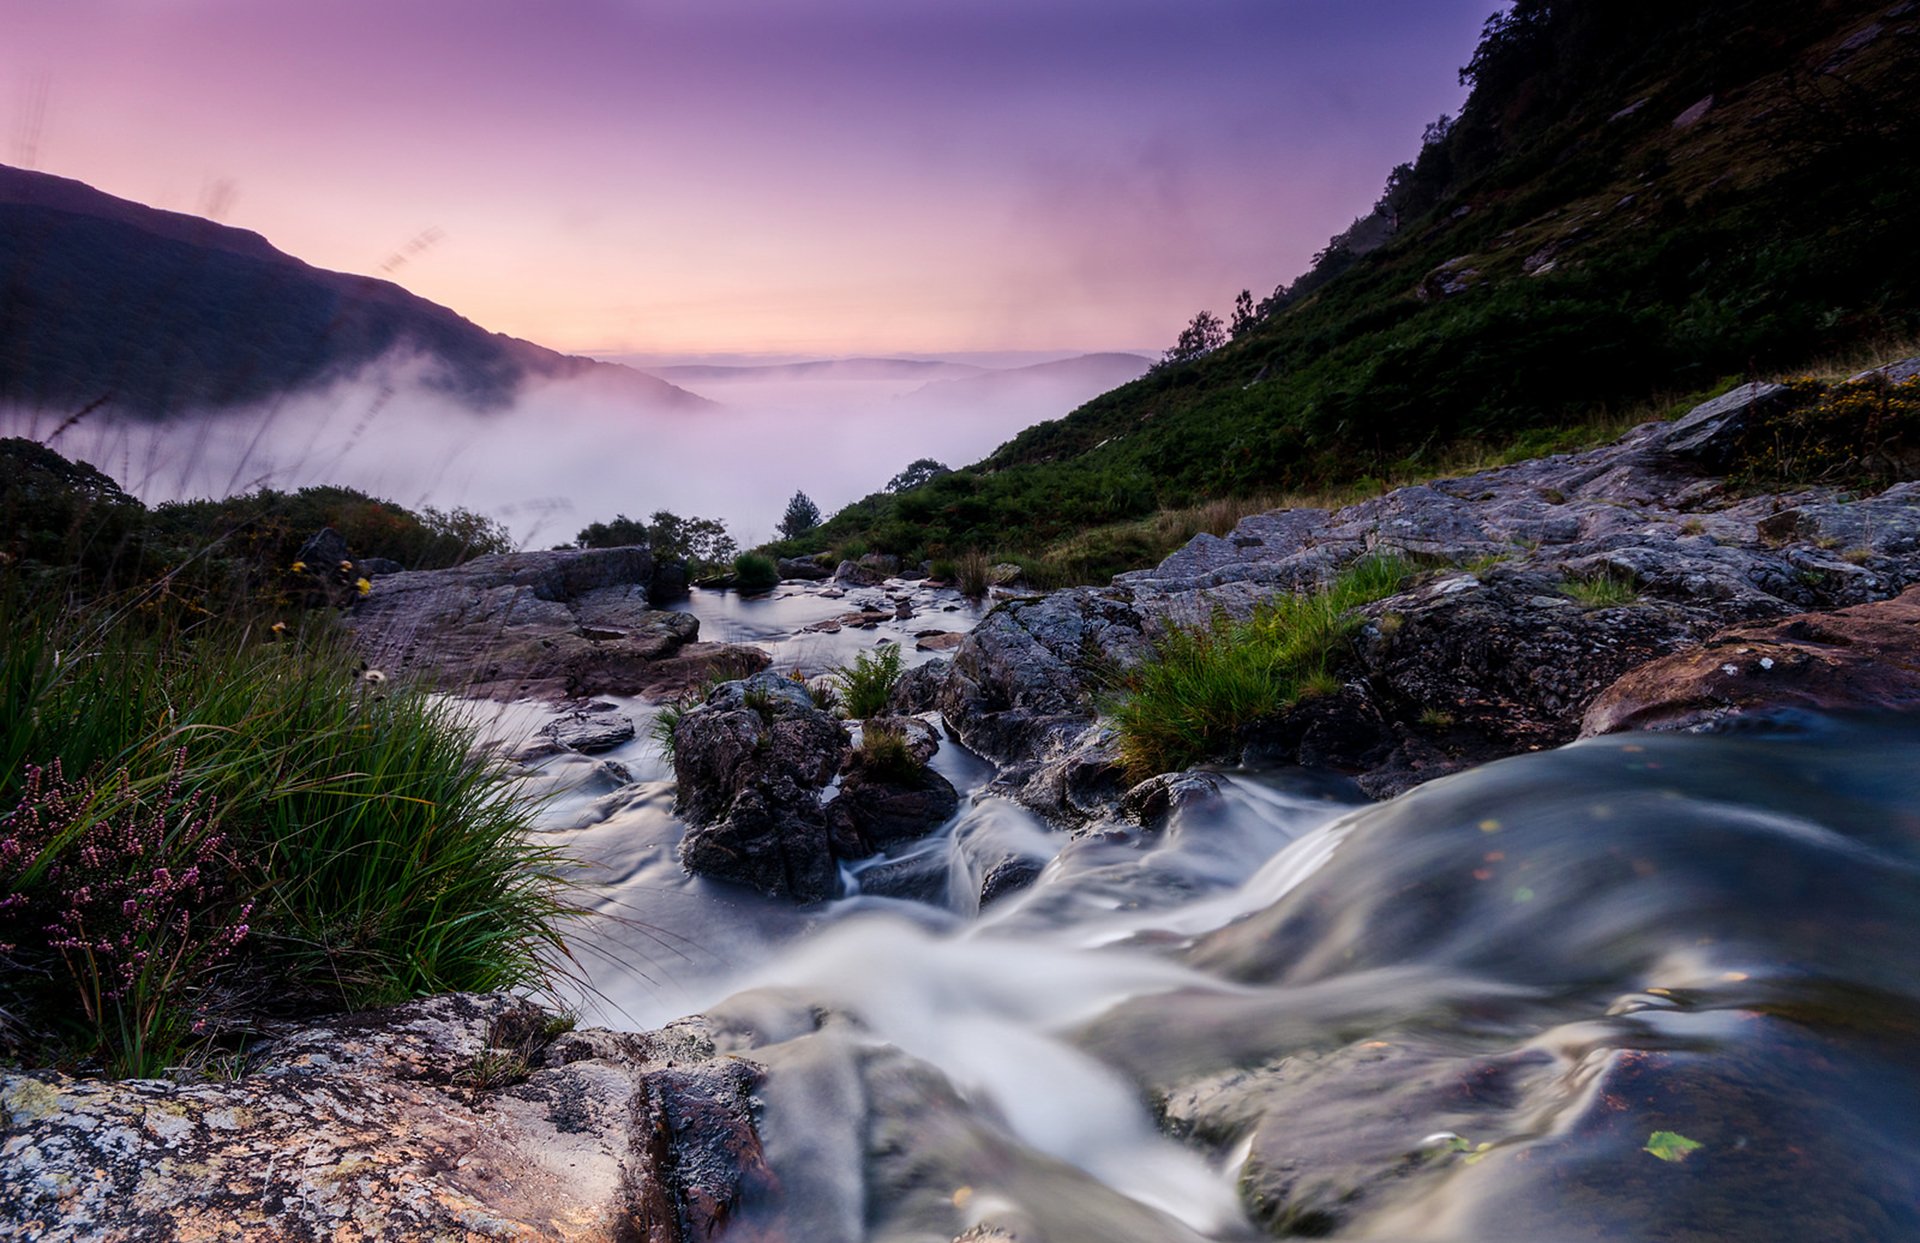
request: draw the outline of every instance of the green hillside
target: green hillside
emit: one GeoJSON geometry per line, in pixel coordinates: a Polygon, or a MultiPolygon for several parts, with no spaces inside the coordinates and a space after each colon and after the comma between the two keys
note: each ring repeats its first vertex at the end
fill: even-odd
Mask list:
{"type": "Polygon", "coordinates": [[[1459,118],[1434,124],[1416,158],[1391,172],[1381,202],[1317,257],[1312,270],[1236,315],[1231,338],[1021,434],[979,463],[902,494],[877,494],[848,508],[804,544],[940,557],[976,548],[1054,565],[1053,575],[1093,578],[1154,557],[1181,528],[1164,511],[1216,498],[1347,487],[1434,471],[1463,454],[1563,448],[1590,426],[1745,377],[1912,338],[1920,324],[1920,98],[1920,6],[1841,0],[1524,0],[1490,22],[1462,77],[1473,88],[1459,118]]]}

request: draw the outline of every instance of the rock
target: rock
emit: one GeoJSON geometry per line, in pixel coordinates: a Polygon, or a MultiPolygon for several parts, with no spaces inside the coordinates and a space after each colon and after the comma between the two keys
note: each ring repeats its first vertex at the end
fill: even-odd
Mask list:
{"type": "Polygon", "coordinates": [[[354,562],[355,571],[363,575],[372,578],[403,572],[406,567],[398,561],[378,556],[357,558],[354,562]]]}
{"type": "Polygon", "coordinates": [[[1585,712],[1581,728],[1583,737],[1632,729],[1699,730],[1751,713],[1795,709],[1826,713],[1852,711],[1913,711],[1920,708],[1920,588],[1912,588],[1896,599],[1720,631],[1700,647],[1642,665],[1608,686],[1585,712]]]}
{"type": "Polygon", "coordinates": [[[857,768],[843,779],[839,793],[827,809],[828,824],[835,856],[847,859],[864,858],[894,844],[927,835],[947,821],[959,807],[959,793],[945,777],[923,763],[909,772],[874,773],[857,768]]]}
{"type": "Polygon", "coordinates": [[[817,581],[831,577],[831,572],[810,557],[799,558],[780,558],[777,562],[778,571],[782,580],[794,580],[817,581]]]}
{"type": "Polygon", "coordinates": [[[876,863],[861,870],[857,876],[861,894],[920,902],[935,906],[946,905],[951,870],[945,850],[918,850],[910,854],[876,863]]]}
{"type": "Polygon", "coordinates": [[[720,1058],[698,1022],[643,1035],[591,1031],[559,1035],[549,1013],[512,997],[455,994],[370,1013],[309,1021],[254,1049],[236,1078],[198,1082],[77,1080],[52,1071],[0,1073],[5,1159],[0,1168],[0,1234],[50,1240],[121,1238],[487,1238],[680,1241],[706,1238],[747,1196],[768,1194],[772,1180],[755,1129],[752,1100],[761,1069],[736,1055],[720,1058]]]}
{"type": "Polygon", "coordinates": [[[593,754],[612,749],[634,738],[636,731],[632,718],[607,704],[591,704],[570,711],[542,728],[541,733],[566,748],[585,754],[593,754]]]}
{"type": "Polygon", "coordinates": [[[1004,586],[1017,582],[1023,574],[1022,567],[1014,563],[995,563],[989,567],[987,576],[989,584],[993,586],[1004,586]]]}
{"type": "Polygon", "coordinates": [[[906,716],[935,711],[948,673],[951,667],[949,662],[944,660],[930,660],[905,671],[896,682],[889,698],[888,709],[893,715],[906,716]]]}
{"type": "Polygon", "coordinates": [[[947,631],[934,633],[917,639],[915,645],[917,650],[926,651],[951,651],[959,647],[966,639],[966,632],[947,631]]]}
{"type": "Polygon", "coordinates": [[[674,726],[674,766],[678,787],[676,811],[689,824],[678,857],[688,871],[748,885],[770,895],[788,895],[803,901],[825,900],[836,892],[837,876],[821,794],[841,768],[850,744],[842,725],[813,704],[805,688],[782,676],[765,672],[715,687],[704,704],[685,712],[674,726]]]}
{"type": "Polygon", "coordinates": [[[1033,600],[1005,602],[992,610],[959,647],[941,692],[940,706],[949,726],[970,749],[1004,763],[1030,759],[1084,729],[1092,717],[1094,689],[1110,670],[1134,666],[1150,652],[1142,618],[1121,592],[1081,588],[1062,591],[1033,600]]]}
{"type": "Polygon", "coordinates": [[[642,693],[660,680],[652,664],[667,658],[698,635],[697,618],[652,607],[650,595],[659,573],[646,547],[608,549],[523,553],[483,557],[446,570],[405,572],[382,576],[345,619],[368,663],[388,673],[414,675],[447,689],[506,699],[528,696],[553,698],[642,693]]]}
{"type": "Polygon", "coordinates": [[[1737,387],[1723,396],[1704,403],[1664,429],[1658,440],[1661,450],[1673,457],[1694,462],[1711,469],[1722,469],[1730,465],[1753,418],[1778,406],[1789,396],[1790,390],[1779,384],[1756,382],[1737,387]]]}
{"type": "Polygon", "coordinates": [[[762,649],[748,645],[716,643],[687,643],[668,656],[634,661],[604,660],[584,666],[575,683],[580,694],[630,694],[656,700],[675,699],[702,688],[718,677],[741,677],[767,668],[772,658],[762,649]]]}
{"type": "Polygon", "coordinates": [[[848,587],[867,587],[876,586],[883,581],[884,576],[860,564],[850,560],[842,560],[833,573],[832,577],[835,582],[848,587]]]}
{"type": "Polygon", "coordinates": [[[1435,267],[1421,280],[1414,293],[1422,301],[1438,301],[1467,291],[1483,279],[1480,271],[1472,266],[1474,259],[1470,255],[1455,258],[1435,267]]]}
{"type": "Polygon", "coordinates": [[[1123,796],[1122,807],[1126,815],[1147,829],[1156,829],[1164,825],[1169,817],[1186,808],[1212,805],[1220,800],[1222,783],[1216,775],[1200,772],[1165,773],[1145,780],[1128,789],[1123,796]]]}
{"type": "Polygon", "coordinates": [[[342,563],[350,561],[349,548],[345,539],[333,527],[325,527],[303,543],[296,555],[296,560],[305,564],[310,572],[317,574],[330,573],[342,563]]]}
{"type": "Polygon", "coordinates": [[[890,577],[899,571],[901,563],[897,556],[885,554],[869,553],[859,558],[857,564],[863,570],[874,576],[877,581],[890,577]]]}

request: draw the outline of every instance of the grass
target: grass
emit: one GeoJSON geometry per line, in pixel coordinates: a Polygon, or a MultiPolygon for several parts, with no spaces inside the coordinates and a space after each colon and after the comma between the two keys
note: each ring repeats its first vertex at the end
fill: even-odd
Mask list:
{"type": "Polygon", "coordinates": [[[904,655],[899,643],[881,643],[872,653],[858,653],[852,664],[832,670],[832,676],[841,686],[841,704],[848,718],[858,720],[884,715],[893,689],[903,670],[904,655]]]}
{"type": "Polygon", "coordinates": [[[907,780],[919,773],[925,767],[914,755],[903,734],[898,730],[883,728],[869,728],[862,731],[857,762],[862,771],[882,780],[907,780]]]}
{"type": "MultiPolygon", "coordinates": [[[[0,828],[17,830],[48,796],[29,787],[29,767],[59,759],[69,779],[89,778],[93,794],[70,810],[59,832],[0,862],[0,922],[12,902],[12,950],[0,967],[43,1043],[130,1073],[149,1073],[188,1053],[196,1038],[218,1030],[219,998],[254,994],[253,1013],[367,1007],[444,991],[513,989],[547,982],[565,958],[555,921],[567,912],[558,875],[564,860],[529,838],[531,812],[497,761],[475,758],[473,731],[455,703],[356,675],[349,647],[319,618],[290,639],[238,623],[188,632],[142,624],[141,617],[105,607],[32,607],[14,599],[17,627],[0,663],[0,828]],[[216,967],[171,981],[163,1010],[146,1026],[159,1040],[129,1040],[102,1023],[84,1023],[86,974],[36,930],[32,913],[60,905],[60,876],[97,857],[128,819],[164,817],[192,798],[210,819],[240,899],[251,905],[242,944],[216,967]]],[[[171,828],[159,836],[175,852],[185,834],[171,828]]]]}
{"type": "Polygon", "coordinates": [[[765,592],[779,585],[780,577],[778,566],[772,557],[756,552],[746,552],[736,557],[733,563],[735,588],[744,593],[765,592]]]}
{"type": "Polygon", "coordinates": [[[984,553],[974,550],[963,555],[955,561],[955,581],[964,596],[970,599],[978,599],[985,596],[991,584],[991,559],[984,553]]]}
{"type": "Polygon", "coordinates": [[[1273,599],[1241,622],[1218,616],[1208,625],[1174,630],[1158,645],[1154,657],[1133,673],[1106,709],[1119,734],[1122,763],[1130,779],[1139,780],[1228,754],[1246,726],[1310,695],[1337,691],[1336,668],[1343,644],[1358,624],[1354,609],[1398,592],[1412,572],[1409,563],[1393,557],[1370,557],[1356,563],[1319,591],[1273,599]]]}
{"type": "Polygon", "coordinates": [[[1569,577],[1560,587],[1561,592],[1585,608],[1591,609],[1623,606],[1634,603],[1639,597],[1638,586],[1630,575],[1611,569],[1603,569],[1586,574],[1569,577]]]}

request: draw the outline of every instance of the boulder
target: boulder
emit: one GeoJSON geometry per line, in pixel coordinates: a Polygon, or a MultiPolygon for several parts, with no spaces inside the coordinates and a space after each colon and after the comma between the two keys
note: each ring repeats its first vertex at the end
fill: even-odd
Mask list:
{"type": "Polygon", "coordinates": [[[1580,725],[1583,737],[1625,730],[1701,730],[1750,714],[1793,709],[1825,713],[1855,711],[1913,711],[1920,708],[1920,588],[1912,588],[1896,599],[1720,631],[1697,648],[1642,665],[1613,682],[1589,706],[1580,725]]]}
{"type": "Polygon", "coordinates": [[[641,693],[661,680],[652,667],[695,639],[699,622],[689,614],[654,609],[651,597],[659,569],[646,547],[624,548],[521,553],[483,557],[446,570],[404,572],[381,576],[345,618],[366,661],[388,673],[413,675],[447,689],[505,699],[524,697],[556,698],[641,693]]]}
{"type": "Polygon", "coordinates": [[[927,835],[947,821],[959,807],[959,793],[945,777],[923,763],[909,771],[877,774],[857,767],[843,778],[838,794],[826,810],[834,855],[852,860],[869,856],[891,845],[927,835]]]}
{"type": "Polygon", "coordinates": [[[782,580],[796,580],[815,581],[827,579],[832,573],[811,557],[799,558],[780,558],[777,562],[778,571],[782,580]]]}
{"type": "Polygon", "coordinates": [[[715,687],[703,704],[685,712],[673,727],[674,768],[678,786],[676,810],[689,826],[679,848],[680,861],[689,871],[750,886],[768,894],[815,902],[834,896],[838,881],[821,794],[841,769],[850,744],[841,723],[814,705],[805,688],[785,677],[766,672],[715,687]]]}
{"type": "Polygon", "coordinates": [[[304,542],[296,554],[296,560],[306,565],[311,573],[324,574],[351,560],[349,548],[344,537],[332,527],[325,527],[304,542]]]}
{"type": "Polygon", "coordinates": [[[850,560],[842,560],[833,573],[832,577],[835,582],[847,587],[869,587],[878,585],[885,579],[883,575],[863,565],[850,560]]]}
{"type": "Polygon", "coordinates": [[[594,754],[609,750],[633,739],[636,731],[632,718],[608,704],[590,704],[569,711],[541,729],[541,733],[567,749],[586,754],[594,754]]]}
{"type": "Polygon", "coordinates": [[[402,563],[388,558],[374,556],[358,558],[354,562],[355,571],[367,577],[371,578],[403,572],[406,568],[402,563]]]}
{"type": "Polygon", "coordinates": [[[666,1243],[708,1238],[747,1197],[769,1194],[772,1178],[755,1129],[752,1102],[762,1071],[738,1055],[718,1056],[703,1023],[689,1020],[655,1033],[571,1032],[540,1008],[509,996],[454,994],[374,1012],[307,1021],[250,1050],[237,1075],[217,1080],[86,1081],[52,1071],[0,1072],[0,1116],[7,1158],[0,1165],[0,1235],[48,1240],[164,1238],[655,1240],[666,1243]]]}

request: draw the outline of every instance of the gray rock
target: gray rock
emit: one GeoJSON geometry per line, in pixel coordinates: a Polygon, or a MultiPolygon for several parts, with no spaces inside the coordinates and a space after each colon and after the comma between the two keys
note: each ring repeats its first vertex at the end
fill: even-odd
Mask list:
{"type": "Polygon", "coordinates": [[[678,851],[681,862],[689,871],[751,886],[765,893],[816,902],[833,896],[838,884],[822,793],[842,767],[850,744],[842,725],[813,704],[804,687],[780,675],[761,673],[745,680],[720,684],[705,703],[685,713],[674,726],[674,765],[677,782],[677,812],[689,824],[678,851]]]}
{"type": "Polygon", "coordinates": [[[636,732],[633,719],[609,705],[593,704],[569,712],[543,727],[541,733],[565,748],[585,754],[594,754],[609,750],[633,739],[636,732]]]}
{"type": "Polygon", "coordinates": [[[751,1100],[762,1071],[737,1055],[720,1058],[697,1023],[642,1035],[595,1031],[556,1035],[551,1015],[517,998],[455,994],[375,1012],[309,1021],[254,1049],[236,1078],[204,1082],[79,1080],[51,1071],[0,1073],[0,1113],[7,1159],[0,1163],[0,1235],[58,1241],[115,1238],[561,1238],[613,1240],[637,1223],[640,1237],[670,1241],[708,1237],[747,1197],[768,1194],[772,1182],[754,1125],[751,1100]]]}
{"type": "Polygon", "coordinates": [[[782,558],[776,562],[780,576],[783,580],[795,580],[814,581],[823,580],[831,576],[831,572],[810,557],[782,558]]]}
{"type": "MultiPolygon", "coordinates": [[[[345,618],[366,661],[388,673],[413,675],[448,689],[507,699],[529,696],[553,698],[642,693],[662,680],[654,665],[670,658],[698,635],[698,621],[689,614],[654,609],[649,595],[659,570],[646,547],[612,549],[521,553],[479,558],[451,569],[385,574],[345,618]]],[[[735,649],[743,662],[754,662],[753,648],[735,649]]]]}
{"type": "Polygon", "coordinates": [[[311,573],[322,574],[330,573],[342,563],[350,560],[349,549],[345,539],[333,527],[325,527],[303,543],[296,555],[296,560],[305,563],[311,573]]]}
{"type": "Polygon", "coordinates": [[[1739,387],[1720,397],[1702,404],[1668,427],[1660,438],[1661,447],[1669,456],[1694,461],[1710,468],[1722,468],[1729,464],[1732,453],[1753,417],[1779,404],[1790,392],[1784,385],[1754,382],[1739,387]]]}

